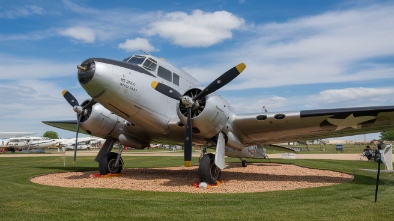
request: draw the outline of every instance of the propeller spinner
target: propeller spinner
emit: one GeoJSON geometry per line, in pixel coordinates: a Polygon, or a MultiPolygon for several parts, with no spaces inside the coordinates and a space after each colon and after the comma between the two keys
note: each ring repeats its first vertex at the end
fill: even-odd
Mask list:
{"type": "Polygon", "coordinates": [[[180,101],[187,110],[187,123],[185,131],[184,150],[184,164],[186,167],[191,166],[192,152],[192,126],[191,115],[192,109],[199,105],[199,100],[221,88],[230,82],[238,76],[246,67],[245,63],[240,63],[223,74],[211,83],[198,94],[194,97],[186,96],[188,95],[183,96],[176,90],[164,84],[157,82],[153,81],[151,84],[152,88],[165,95],[176,100],[180,101]]]}

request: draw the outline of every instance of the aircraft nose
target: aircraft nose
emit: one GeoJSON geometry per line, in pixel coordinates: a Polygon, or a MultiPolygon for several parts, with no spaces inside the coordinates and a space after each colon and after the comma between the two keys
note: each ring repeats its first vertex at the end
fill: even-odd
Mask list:
{"type": "Polygon", "coordinates": [[[87,59],[80,65],[77,66],[78,70],[78,79],[80,83],[80,84],[84,85],[88,83],[93,77],[95,72],[95,64],[94,60],[90,59],[87,59]]]}

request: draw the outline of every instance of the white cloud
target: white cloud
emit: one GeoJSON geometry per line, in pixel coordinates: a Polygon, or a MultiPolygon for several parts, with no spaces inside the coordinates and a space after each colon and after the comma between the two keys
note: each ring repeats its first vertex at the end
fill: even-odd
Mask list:
{"type": "Polygon", "coordinates": [[[127,39],[124,43],[120,43],[118,46],[120,48],[130,52],[130,51],[143,50],[149,52],[157,51],[157,49],[153,46],[150,43],[147,39],[141,38],[137,38],[133,39],[127,39]]]}
{"type": "Polygon", "coordinates": [[[96,39],[96,34],[94,30],[93,29],[79,26],[75,26],[77,27],[72,27],[65,29],[59,31],[59,34],[69,37],[73,38],[73,39],[81,41],[85,43],[94,43],[96,39]]]}
{"type": "MultiPolygon", "coordinates": [[[[45,131],[50,130],[56,131],[62,136],[70,136],[68,132],[44,125],[41,121],[46,120],[72,120],[76,119],[76,115],[72,108],[65,100],[62,96],[61,89],[59,89],[65,85],[59,85],[58,82],[49,80],[38,80],[33,79],[29,80],[9,81],[3,82],[0,86],[0,96],[2,99],[2,107],[0,110],[1,126],[9,131],[21,131],[21,128],[28,128],[26,130],[33,132],[37,132],[38,136],[42,135],[45,131]]],[[[81,102],[88,97],[81,89],[72,92],[77,99],[81,102]]]]}
{"type": "Polygon", "coordinates": [[[248,68],[233,82],[223,90],[234,90],[256,88],[264,88],[291,85],[350,82],[393,78],[394,66],[386,59],[394,57],[394,43],[391,39],[394,34],[394,6],[388,5],[384,5],[333,11],[314,16],[307,16],[281,23],[257,24],[253,30],[248,30],[249,38],[242,39],[243,43],[208,55],[199,56],[204,67],[194,63],[195,67],[183,67],[208,83],[212,73],[218,73],[218,70],[224,70],[240,62],[244,62],[248,68]]]}
{"type": "Polygon", "coordinates": [[[288,105],[289,101],[290,102],[287,98],[274,95],[270,95],[268,96],[256,96],[244,98],[234,98],[230,97],[225,99],[232,105],[232,106],[236,111],[238,113],[253,113],[264,112],[263,107],[264,105],[268,111],[281,110],[288,105]]]}
{"type": "Polygon", "coordinates": [[[72,1],[64,0],[63,5],[74,14],[69,19],[65,19],[54,28],[50,28],[45,31],[36,31],[36,33],[21,34],[1,35],[1,40],[41,40],[49,37],[53,37],[55,33],[59,35],[69,37],[78,42],[89,43],[99,43],[122,39],[133,39],[144,34],[148,36],[156,35],[169,40],[174,44],[186,47],[206,47],[220,43],[227,39],[231,39],[234,31],[238,30],[246,26],[244,19],[226,11],[204,12],[200,10],[196,10],[189,14],[182,12],[177,12],[165,13],[154,11],[138,11],[131,8],[125,8],[97,9],[89,5],[78,4],[72,1]],[[39,34],[44,32],[48,34],[39,34]]]}
{"type": "Polygon", "coordinates": [[[232,31],[239,29],[245,24],[244,20],[226,11],[217,11],[212,13],[199,10],[194,10],[190,15],[183,12],[174,12],[165,14],[149,25],[143,32],[149,35],[158,35],[163,38],[170,39],[175,45],[179,45],[185,47],[207,47],[221,42],[232,37],[232,31]]]}
{"type": "Polygon", "coordinates": [[[237,113],[255,113],[264,112],[262,108],[264,106],[270,111],[274,112],[279,111],[297,111],[311,109],[324,109],[329,108],[352,107],[378,106],[385,105],[392,105],[394,102],[394,88],[361,88],[349,88],[324,90],[313,94],[303,95],[291,94],[287,97],[274,95],[267,95],[262,92],[260,96],[255,92],[253,96],[240,97],[238,94],[237,97],[224,97],[230,103],[237,113]]]}
{"type": "Polygon", "coordinates": [[[73,29],[62,30],[60,34],[89,43],[96,41],[101,41],[125,38],[131,39],[137,35],[145,34],[149,36],[157,35],[163,38],[171,40],[173,44],[185,47],[207,47],[221,42],[232,37],[232,32],[245,27],[245,21],[233,14],[227,11],[205,12],[199,10],[195,10],[190,14],[183,12],[170,12],[172,13],[132,11],[134,9],[115,9],[101,10],[93,8],[87,5],[83,6],[70,1],[64,0],[64,5],[73,12],[83,16],[84,18],[77,16],[79,18],[71,21],[73,29]],[[75,27],[82,27],[94,27],[94,33],[81,35],[86,31],[76,29],[75,27]]]}
{"type": "MultiPolygon", "coordinates": [[[[13,19],[22,17],[26,17],[34,15],[44,15],[45,10],[42,8],[38,6],[34,5],[23,5],[25,6],[12,7],[14,8],[1,12],[0,13],[0,18],[13,19]]],[[[5,6],[3,5],[2,5],[3,7],[5,6]]]]}
{"type": "Polygon", "coordinates": [[[137,35],[140,35],[139,30],[157,17],[157,12],[143,12],[132,9],[134,8],[125,7],[121,8],[99,9],[95,8],[90,5],[83,5],[83,3],[80,5],[68,0],[64,0],[63,3],[65,7],[74,13],[74,18],[65,21],[70,28],[63,28],[60,33],[67,31],[67,32],[61,35],[71,37],[76,40],[88,43],[96,42],[100,43],[104,42],[107,43],[114,40],[131,38],[137,35]],[[84,29],[81,34],[77,28],[81,28],[82,26],[84,29]]]}
{"type": "Polygon", "coordinates": [[[317,95],[310,96],[311,102],[315,104],[315,102],[326,105],[340,104],[343,106],[351,106],[355,104],[366,103],[369,105],[373,104],[386,103],[393,103],[394,99],[391,98],[394,96],[394,88],[346,88],[344,89],[333,89],[322,91],[317,95]]]}
{"type": "Polygon", "coordinates": [[[35,79],[50,78],[68,76],[72,75],[76,73],[75,65],[72,63],[57,62],[55,61],[39,59],[26,57],[16,57],[6,54],[0,54],[0,79],[2,80],[35,79]]]}

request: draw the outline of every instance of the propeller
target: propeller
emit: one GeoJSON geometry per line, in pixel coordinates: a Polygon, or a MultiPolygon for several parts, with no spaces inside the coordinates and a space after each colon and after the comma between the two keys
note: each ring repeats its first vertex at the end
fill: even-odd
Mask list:
{"type": "Polygon", "coordinates": [[[86,116],[88,113],[87,109],[88,110],[92,108],[92,107],[96,102],[92,99],[85,105],[81,106],[78,101],[71,93],[66,90],[63,90],[62,93],[63,96],[67,101],[73,108],[73,109],[77,114],[77,123],[76,138],[74,152],[74,157],[73,162],[75,165],[76,159],[76,155],[78,144],[78,136],[80,127],[80,123],[82,119],[82,117],[86,116]]]}
{"type": "Polygon", "coordinates": [[[183,106],[187,109],[187,123],[185,131],[184,148],[184,165],[187,167],[191,166],[192,152],[192,126],[191,115],[192,109],[197,109],[201,103],[199,101],[203,99],[206,96],[216,91],[224,86],[230,82],[238,76],[246,67],[245,63],[240,63],[226,72],[216,79],[195,96],[190,97],[186,95],[184,96],[176,90],[171,87],[161,83],[154,81],[151,83],[151,87],[157,91],[167,96],[176,100],[180,101],[183,106]]]}
{"type": "Polygon", "coordinates": [[[378,166],[376,182],[375,193],[375,203],[377,202],[378,192],[379,182],[380,172],[380,168],[382,160],[381,152],[379,150],[381,150],[381,144],[378,144],[378,150],[376,153],[376,157],[375,155],[377,162],[378,160],[378,166]]]}

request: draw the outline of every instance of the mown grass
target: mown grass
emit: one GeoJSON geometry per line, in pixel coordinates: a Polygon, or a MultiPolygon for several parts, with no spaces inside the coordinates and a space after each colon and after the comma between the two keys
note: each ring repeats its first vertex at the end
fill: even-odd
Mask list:
{"type": "MultiPolygon", "coordinates": [[[[270,159],[271,162],[282,163],[294,163],[302,166],[334,170],[354,174],[356,179],[352,182],[326,187],[287,191],[280,191],[261,193],[215,194],[162,193],[158,192],[116,190],[117,189],[87,189],[52,187],[35,184],[30,182],[30,178],[37,175],[57,172],[74,171],[97,170],[97,163],[93,161],[93,157],[79,157],[76,167],[71,166],[72,157],[67,157],[66,167],[63,167],[63,157],[30,157],[0,158],[0,186],[1,190],[0,201],[0,220],[379,220],[391,220],[394,215],[393,205],[394,199],[394,173],[381,173],[378,202],[374,202],[375,181],[376,173],[360,170],[360,168],[371,169],[376,169],[377,163],[362,161],[303,160],[270,159]]],[[[150,157],[124,157],[126,167],[153,167],[180,166],[184,163],[182,157],[150,157]]],[[[236,158],[228,161],[240,162],[236,158]]]]}

